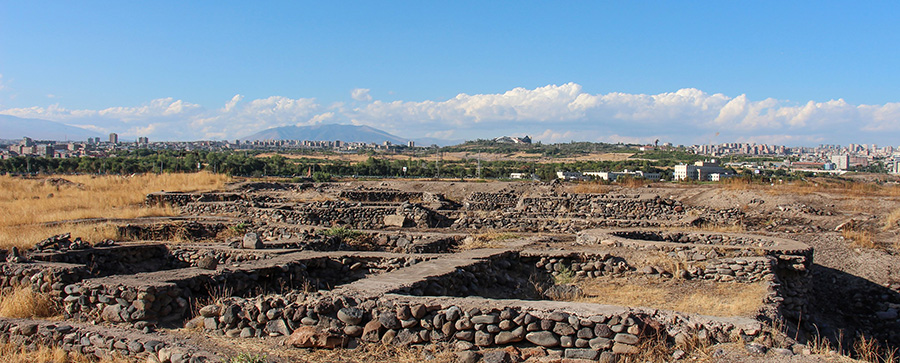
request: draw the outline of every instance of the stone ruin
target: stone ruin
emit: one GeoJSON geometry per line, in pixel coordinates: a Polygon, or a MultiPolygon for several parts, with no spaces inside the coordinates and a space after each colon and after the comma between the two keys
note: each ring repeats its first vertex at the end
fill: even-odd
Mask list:
{"type": "Polygon", "coordinates": [[[539,348],[543,355],[610,362],[640,352],[642,345],[661,340],[682,344],[691,341],[757,343],[777,349],[790,349],[790,339],[770,327],[773,322],[803,319],[813,250],[800,242],[748,234],[701,232],[691,228],[699,220],[724,222],[733,218],[733,211],[699,210],[658,195],[622,194],[558,194],[528,197],[511,191],[471,193],[465,200],[453,201],[437,193],[371,188],[346,189],[336,184],[297,184],[257,183],[236,191],[205,193],[155,193],[147,196],[147,204],[170,204],[182,209],[182,216],[165,220],[133,221],[119,225],[119,235],[132,241],[82,248],[59,248],[50,243],[0,265],[0,288],[26,286],[51,295],[62,307],[65,321],[0,319],[0,339],[24,345],[46,344],[99,357],[115,353],[163,363],[222,361],[228,357],[185,339],[172,339],[166,328],[183,328],[233,339],[283,339],[288,347],[327,349],[368,344],[414,345],[431,343],[456,352],[461,361],[475,361],[495,348],[510,346],[539,348]],[[755,316],[712,317],[638,306],[613,306],[565,300],[579,292],[553,281],[562,272],[581,280],[651,273],[661,279],[703,280],[740,288],[743,284],[764,283],[768,289],[755,316]],[[472,234],[489,229],[516,234],[481,248],[464,249],[472,234]],[[677,271],[664,271],[658,266],[642,265],[645,255],[664,256],[682,267],[677,271]],[[297,202],[289,194],[312,188],[332,198],[297,202]]]}

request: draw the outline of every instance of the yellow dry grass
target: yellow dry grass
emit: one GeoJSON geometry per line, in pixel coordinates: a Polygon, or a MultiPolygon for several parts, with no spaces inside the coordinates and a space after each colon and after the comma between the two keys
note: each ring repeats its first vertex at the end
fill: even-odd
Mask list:
{"type": "MultiPolygon", "coordinates": [[[[70,226],[44,226],[40,223],[98,218],[129,218],[176,215],[178,211],[170,207],[146,207],[142,204],[147,194],[163,190],[174,191],[195,191],[221,189],[228,180],[227,176],[209,173],[187,174],[151,174],[132,176],[97,176],[81,175],[60,177],[77,184],[54,186],[42,179],[25,179],[0,175],[0,207],[0,249],[15,246],[26,248],[51,235],[70,231],[60,228],[70,226]]],[[[98,237],[109,238],[108,228],[85,227],[79,231],[98,237]],[[100,233],[91,233],[90,229],[99,229],[100,233]]],[[[73,237],[85,237],[73,232],[73,237]]]]}
{"type": "Polygon", "coordinates": [[[481,233],[474,234],[464,239],[457,247],[458,250],[467,250],[487,248],[495,248],[501,246],[501,241],[517,238],[519,236],[513,233],[496,231],[489,231],[481,233]]]}
{"type": "Polygon", "coordinates": [[[608,185],[597,182],[583,182],[575,185],[571,187],[572,192],[579,194],[605,194],[609,192],[612,188],[608,185]]]}
{"type": "Polygon", "coordinates": [[[873,233],[869,231],[865,230],[845,229],[840,232],[844,239],[850,241],[851,245],[855,247],[863,248],[872,249],[877,247],[873,233]]]}
{"type": "Polygon", "coordinates": [[[0,294],[0,317],[11,318],[47,318],[52,317],[58,314],[58,310],[56,304],[48,295],[34,292],[30,286],[20,286],[0,294]]]}
{"type": "Polygon", "coordinates": [[[50,226],[39,224],[0,227],[0,248],[8,248],[15,246],[21,249],[26,249],[34,246],[34,244],[51,236],[67,233],[71,233],[73,239],[79,237],[90,243],[96,243],[108,239],[118,240],[118,232],[116,227],[109,223],[66,223],[50,226]]]}
{"type": "Polygon", "coordinates": [[[40,346],[36,349],[30,350],[24,346],[11,343],[2,343],[0,346],[0,362],[7,363],[33,363],[37,362],[46,363],[117,363],[134,362],[138,360],[129,360],[120,356],[103,358],[99,361],[76,352],[69,352],[57,347],[40,346]]]}
{"type": "Polygon", "coordinates": [[[764,284],[713,283],[706,281],[694,281],[678,280],[652,281],[645,279],[628,279],[601,278],[580,281],[579,285],[586,296],[578,301],[603,304],[627,306],[638,306],[715,316],[750,316],[756,313],[762,304],[767,292],[764,284]]]}
{"type": "Polygon", "coordinates": [[[890,212],[884,216],[884,223],[883,230],[888,230],[893,227],[896,227],[900,221],[900,207],[890,212]]]}

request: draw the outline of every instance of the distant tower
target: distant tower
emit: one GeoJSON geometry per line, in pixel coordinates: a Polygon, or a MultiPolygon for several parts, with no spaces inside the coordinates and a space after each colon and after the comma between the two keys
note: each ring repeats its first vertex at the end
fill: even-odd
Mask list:
{"type": "Polygon", "coordinates": [[[109,143],[113,144],[117,144],[118,142],[118,135],[115,133],[110,133],[109,136],[109,143]]]}

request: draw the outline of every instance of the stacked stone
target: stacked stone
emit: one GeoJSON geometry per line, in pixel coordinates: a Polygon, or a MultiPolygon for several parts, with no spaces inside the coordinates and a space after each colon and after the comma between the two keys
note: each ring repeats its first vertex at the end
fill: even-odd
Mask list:
{"type": "Polygon", "coordinates": [[[359,190],[346,190],[339,193],[339,198],[351,201],[366,202],[401,202],[415,200],[423,200],[423,192],[405,192],[394,190],[361,191],[359,190]]]}
{"type": "Polygon", "coordinates": [[[57,347],[68,352],[73,352],[102,359],[115,355],[130,357],[146,357],[148,362],[173,363],[205,362],[215,355],[209,352],[199,352],[195,350],[168,344],[147,335],[124,334],[96,329],[89,330],[63,323],[59,324],[39,321],[17,320],[18,321],[0,320],[0,340],[12,343],[22,347],[45,346],[57,347]]]}
{"type": "Polygon", "coordinates": [[[67,317],[79,317],[85,319],[95,319],[115,323],[139,323],[134,326],[141,329],[147,326],[147,322],[173,321],[183,317],[188,308],[188,301],[183,297],[184,293],[183,289],[174,284],[161,284],[149,286],[111,286],[77,283],[65,286],[63,304],[67,317]]]}
{"type": "Polygon", "coordinates": [[[294,224],[330,226],[336,223],[340,223],[360,229],[373,229],[383,227],[382,223],[384,216],[394,214],[396,207],[372,207],[364,206],[353,203],[327,201],[329,202],[316,202],[297,206],[290,210],[282,209],[265,209],[255,208],[248,211],[248,217],[258,220],[294,224]]]}
{"type": "Polygon", "coordinates": [[[188,323],[191,327],[202,327],[207,330],[220,332],[231,337],[292,336],[287,343],[302,347],[332,347],[346,344],[355,339],[366,342],[379,342],[386,344],[407,345],[434,342],[450,342],[462,350],[503,346],[523,343],[551,349],[563,349],[566,358],[598,359],[601,355],[637,353],[645,325],[643,318],[630,314],[608,316],[600,315],[581,317],[560,311],[551,312],[544,317],[510,307],[495,309],[463,308],[455,305],[447,306],[416,304],[381,306],[376,301],[368,300],[355,305],[352,299],[342,299],[295,302],[277,296],[208,306],[201,309],[199,316],[188,323]]]}
{"type": "Polygon", "coordinates": [[[610,198],[605,195],[583,194],[566,194],[558,197],[523,198],[516,209],[524,213],[530,218],[554,218],[558,217],[579,218],[593,218],[645,220],[681,218],[685,209],[680,202],[659,197],[651,199],[641,199],[636,196],[625,198],[610,198]]]}
{"type": "Polygon", "coordinates": [[[191,203],[180,206],[181,213],[192,215],[220,215],[244,217],[248,216],[251,204],[243,201],[237,201],[235,202],[196,203],[191,203]]]}
{"type": "Polygon", "coordinates": [[[118,323],[140,323],[142,329],[148,323],[174,321],[185,318],[188,310],[188,297],[209,294],[209,286],[224,286],[237,295],[245,295],[258,292],[259,288],[284,289],[324,290],[363,278],[368,275],[390,271],[417,263],[425,259],[420,257],[407,258],[403,257],[385,258],[365,257],[322,257],[248,270],[225,270],[194,274],[177,281],[151,284],[139,280],[133,281],[134,285],[106,285],[102,279],[85,281],[64,286],[62,297],[66,316],[118,323]]]}
{"type": "Polygon", "coordinates": [[[705,269],[698,268],[691,273],[699,278],[721,282],[743,282],[750,283],[764,281],[772,281],[774,277],[773,264],[774,266],[774,259],[770,257],[760,257],[756,258],[727,258],[708,262],[705,269]]]}
{"type": "Polygon", "coordinates": [[[230,202],[237,201],[242,199],[242,195],[238,193],[194,193],[172,192],[159,192],[148,194],[145,199],[145,204],[151,206],[162,206],[166,205],[181,206],[196,202],[230,202]]]}
{"type": "Polygon", "coordinates": [[[607,255],[592,256],[588,255],[575,257],[542,257],[533,265],[538,269],[542,269],[551,275],[556,276],[567,271],[575,277],[582,277],[593,278],[613,274],[619,274],[628,271],[634,270],[624,259],[606,254],[607,255]]]}
{"type": "Polygon", "coordinates": [[[131,274],[139,272],[152,271],[171,268],[168,250],[164,244],[132,244],[125,246],[103,247],[80,250],[50,253],[38,253],[31,255],[32,259],[38,261],[55,262],[84,265],[97,272],[94,276],[99,276],[115,274],[131,274]]]}
{"type": "Polygon", "coordinates": [[[482,192],[474,192],[469,195],[464,203],[464,209],[471,211],[486,211],[507,209],[513,207],[519,202],[520,197],[517,193],[505,192],[494,193],[482,192]]]}
{"type": "Polygon", "coordinates": [[[135,225],[129,224],[117,226],[117,234],[123,238],[130,240],[150,240],[155,241],[176,239],[197,241],[202,240],[213,239],[222,231],[229,227],[223,223],[203,223],[191,221],[183,223],[160,223],[135,225]]]}
{"type": "Polygon", "coordinates": [[[49,293],[53,296],[61,296],[65,285],[71,283],[78,281],[91,275],[90,271],[82,266],[47,264],[15,263],[0,263],[0,289],[5,289],[14,288],[22,286],[30,286],[37,292],[49,293]]]}
{"type": "Polygon", "coordinates": [[[737,235],[712,234],[704,233],[676,232],[637,231],[620,231],[611,233],[615,236],[634,240],[664,242],[679,243],[704,244],[722,246],[770,247],[774,246],[774,242],[770,240],[737,235]]]}

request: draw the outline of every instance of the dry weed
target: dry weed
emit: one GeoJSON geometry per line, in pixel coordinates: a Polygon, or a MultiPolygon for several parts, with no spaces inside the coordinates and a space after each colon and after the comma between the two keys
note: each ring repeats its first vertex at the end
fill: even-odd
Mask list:
{"type": "Polygon", "coordinates": [[[517,234],[507,232],[491,231],[481,233],[472,235],[462,240],[460,244],[457,247],[458,250],[467,250],[487,248],[496,248],[501,246],[501,241],[518,238],[517,234]]]}
{"type": "Polygon", "coordinates": [[[8,318],[49,318],[58,315],[58,308],[56,304],[48,295],[34,292],[30,286],[20,286],[0,294],[0,316],[8,318]]]}
{"type": "Polygon", "coordinates": [[[61,177],[75,184],[52,185],[41,180],[16,178],[11,176],[0,175],[0,190],[4,191],[0,196],[0,238],[0,248],[9,248],[15,246],[26,248],[53,234],[54,227],[42,231],[38,226],[29,233],[28,228],[21,230],[14,229],[50,222],[98,218],[132,218],[152,216],[170,216],[179,213],[172,207],[144,207],[143,202],[148,193],[164,190],[190,191],[220,189],[228,181],[226,176],[208,173],[195,173],[193,174],[151,174],[127,177],[121,176],[99,176],[79,175],[61,177]],[[40,238],[27,240],[23,237],[9,238],[9,236],[28,235],[34,236],[40,234],[40,238]]]}
{"type": "Polygon", "coordinates": [[[581,280],[580,285],[586,296],[582,301],[594,303],[625,306],[638,306],[717,316],[751,316],[757,312],[766,295],[766,287],[761,283],[747,284],[714,284],[704,281],[692,281],[678,280],[654,281],[598,278],[590,280],[581,280]]]}
{"type": "Polygon", "coordinates": [[[90,223],[67,223],[58,225],[27,225],[0,227],[0,241],[2,241],[0,248],[7,248],[15,246],[21,249],[25,249],[33,247],[36,243],[51,236],[67,233],[71,233],[73,239],[79,236],[83,240],[92,243],[96,243],[108,239],[118,239],[119,235],[116,226],[109,223],[92,224],[90,223]]]}
{"type": "Polygon", "coordinates": [[[33,363],[37,362],[46,363],[132,363],[140,361],[136,359],[129,359],[120,355],[107,356],[99,360],[76,352],[68,352],[58,347],[49,347],[45,345],[40,345],[33,349],[28,349],[28,347],[11,343],[0,343],[0,362],[7,363],[33,363]]]}
{"type": "Polygon", "coordinates": [[[852,246],[860,248],[873,249],[877,247],[877,243],[875,241],[874,236],[872,232],[865,230],[849,229],[845,229],[840,232],[844,239],[850,241],[852,246]]]}
{"type": "Polygon", "coordinates": [[[608,185],[604,184],[600,182],[594,181],[596,182],[584,182],[576,184],[572,188],[572,192],[578,194],[604,194],[608,193],[612,188],[608,185]]]}
{"type": "Polygon", "coordinates": [[[897,226],[900,221],[900,207],[892,211],[884,216],[884,223],[883,230],[889,230],[889,229],[897,226]]]}

